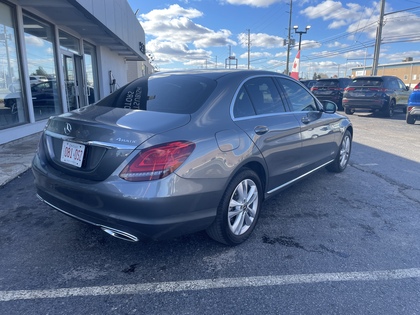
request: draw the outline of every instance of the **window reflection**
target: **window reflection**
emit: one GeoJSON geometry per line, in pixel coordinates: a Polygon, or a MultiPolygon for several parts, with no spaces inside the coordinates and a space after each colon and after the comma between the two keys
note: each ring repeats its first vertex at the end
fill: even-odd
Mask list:
{"type": "Polygon", "coordinates": [[[84,61],[86,76],[88,104],[94,104],[98,99],[97,77],[96,56],[96,51],[94,46],[86,42],[83,43],[84,49],[84,61]]]}
{"type": "Polygon", "coordinates": [[[0,129],[3,129],[28,122],[27,112],[23,102],[23,98],[21,90],[21,82],[19,65],[18,60],[18,49],[16,37],[16,30],[13,21],[13,13],[10,7],[3,3],[0,3],[0,129]]]}
{"type": "Polygon", "coordinates": [[[52,27],[49,25],[26,15],[23,16],[24,28],[24,33],[27,54],[28,72],[31,78],[31,97],[33,101],[35,120],[39,120],[47,118],[52,115],[58,114],[62,113],[62,108],[58,94],[58,90],[56,82],[56,69],[54,55],[54,40],[52,27]],[[48,83],[48,89],[41,83],[48,83]]]}

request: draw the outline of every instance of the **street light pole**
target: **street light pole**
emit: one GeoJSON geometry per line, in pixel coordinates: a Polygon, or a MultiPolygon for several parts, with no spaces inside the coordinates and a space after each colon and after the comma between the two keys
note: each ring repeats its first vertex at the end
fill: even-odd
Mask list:
{"type": "Polygon", "coordinates": [[[292,28],[294,28],[296,34],[299,34],[299,52],[301,49],[301,42],[302,34],[306,34],[307,32],[311,27],[310,25],[307,25],[305,29],[305,31],[298,31],[298,26],[296,25],[292,28]]]}
{"type": "Polygon", "coordinates": [[[287,45],[287,51],[286,68],[286,75],[290,76],[289,69],[290,51],[291,33],[291,27],[292,9],[292,0],[290,0],[289,20],[288,34],[287,45]]]}

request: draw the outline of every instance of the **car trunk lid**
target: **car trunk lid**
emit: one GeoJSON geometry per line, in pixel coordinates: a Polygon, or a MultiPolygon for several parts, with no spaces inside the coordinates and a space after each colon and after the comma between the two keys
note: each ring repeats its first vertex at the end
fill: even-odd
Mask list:
{"type": "Polygon", "coordinates": [[[94,180],[104,180],[143,142],[157,134],[181,127],[190,121],[190,114],[177,114],[119,108],[113,108],[97,106],[90,106],[85,108],[55,117],[50,119],[46,127],[43,139],[48,159],[52,166],[66,174],[94,180]]]}

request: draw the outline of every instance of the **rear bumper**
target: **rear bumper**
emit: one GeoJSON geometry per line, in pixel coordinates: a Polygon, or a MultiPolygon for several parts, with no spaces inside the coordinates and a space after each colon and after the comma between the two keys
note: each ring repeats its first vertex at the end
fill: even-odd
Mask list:
{"type": "Polygon", "coordinates": [[[412,110],[407,111],[407,115],[408,114],[412,116],[420,117],[420,106],[414,106],[410,109],[412,110]]]}
{"type": "Polygon", "coordinates": [[[343,99],[342,104],[344,108],[349,109],[369,110],[373,111],[378,110],[382,110],[387,103],[388,105],[388,101],[383,99],[377,99],[370,101],[363,100],[347,99],[343,99]]]}
{"type": "Polygon", "coordinates": [[[57,210],[81,221],[106,229],[115,229],[139,238],[165,239],[206,229],[213,221],[216,215],[218,204],[223,192],[224,185],[220,182],[215,182],[210,186],[218,188],[203,190],[210,185],[203,185],[203,181],[209,180],[187,180],[174,175],[164,179],[156,181],[135,183],[116,178],[105,182],[91,182],[69,178],[60,173],[41,164],[36,155],[32,166],[37,193],[40,199],[57,210]]]}

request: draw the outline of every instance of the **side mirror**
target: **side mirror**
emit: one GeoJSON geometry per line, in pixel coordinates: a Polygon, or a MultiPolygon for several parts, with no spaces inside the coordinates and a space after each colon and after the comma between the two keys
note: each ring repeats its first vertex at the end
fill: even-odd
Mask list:
{"type": "Polygon", "coordinates": [[[322,103],[324,112],[327,113],[332,114],[336,112],[338,107],[337,107],[336,103],[333,102],[329,100],[324,100],[320,102],[322,103]]]}
{"type": "Polygon", "coordinates": [[[410,87],[406,85],[406,90],[409,91],[410,87]]]}

